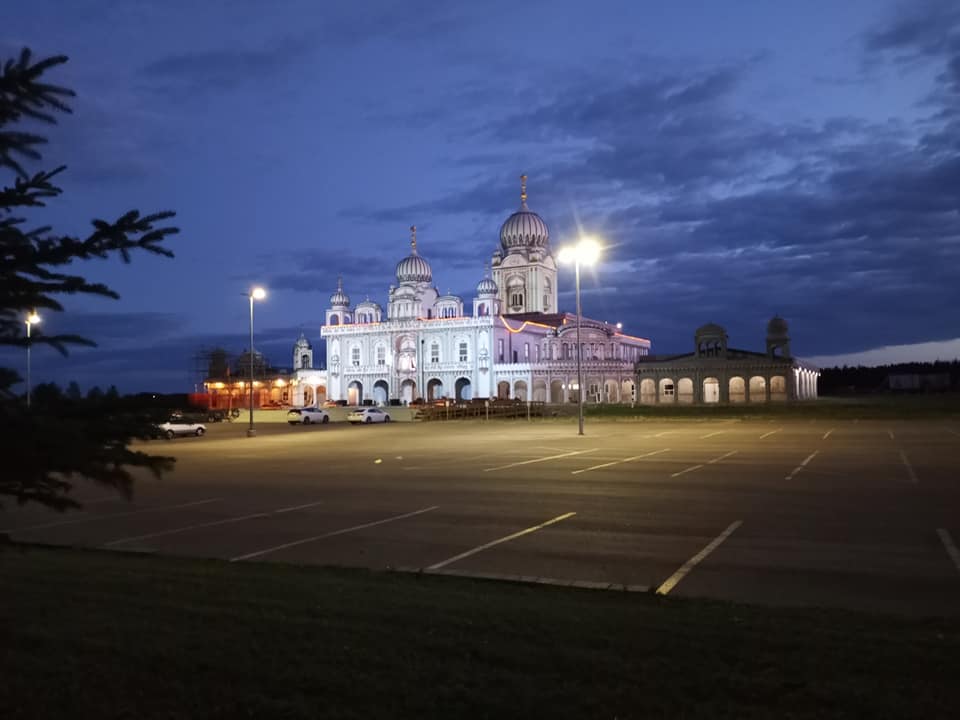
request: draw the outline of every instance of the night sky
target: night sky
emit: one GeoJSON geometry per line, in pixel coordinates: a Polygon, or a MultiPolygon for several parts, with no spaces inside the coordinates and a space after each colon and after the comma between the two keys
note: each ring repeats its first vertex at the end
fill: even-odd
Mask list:
{"type": "MultiPolygon", "coordinates": [[[[128,267],[114,261],[91,262],[74,268],[117,289],[122,300],[70,299],[67,314],[45,316],[46,331],[85,333],[100,345],[63,358],[47,347],[34,351],[35,379],[118,386],[121,391],[192,391],[195,355],[204,347],[247,348],[247,288],[263,283],[270,296],[256,308],[257,345],[276,365],[289,366],[292,343],[302,329],[318,347],[323,312],[339,272],[354,303],[368,296],[384,305],[396,262],[409,253],[408,225],[417,224],[420,253],[431,262],[437,287],[470,298],[498,241],[499,224],[519,205],[519,174],[529,175],[529,206],[547,220],[554,249],[583,230],[606,244],[603,263],[584,279],[584,312],[652,340],[655,353],[689,352],[695,327],[711,320],[727,327],[732,347],[763,350],[765,322],[777,312],[790,322],[794,354],[825,364],[883,346],[954,342],[870,355],[871,361],[960,357],[960,2],[871,0],[619,2],[346,2],[222,0],[30,0],[6,9],[0,35],[3,58],[28,45],[39,55],[67,54],[71,61],[48,78],[77,90],[73,113],[50,130],[43,168],[67,163],[63,196],[34,221],[80,235],[93,217],[115,218],[130,208],[178,211],[174,261],[139,254],[128,267]]],[[[560,308],[573,310],[572,272],[562,273],[560,308]]],[[[22,370],[22,354],[5,352],[0,361],[22,370]]]]}

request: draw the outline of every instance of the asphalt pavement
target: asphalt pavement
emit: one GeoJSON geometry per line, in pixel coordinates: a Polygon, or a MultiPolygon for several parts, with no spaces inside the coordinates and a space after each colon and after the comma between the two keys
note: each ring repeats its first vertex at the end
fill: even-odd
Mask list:
{"type": "Polygon", "coordinates": [[[247,438],[243,422],[210,426],[207,436],[145,443],[144,450],[177,456],[177,469],[158,481],[146,474],[138,478],[132,504],[94,485],[76,488],[85,510],[60,515],[34,506],[0,512],[0,530],[17,540],[215,558],[243,562],[282,562],[486,576],[530,582],[573,584],[601,589],[705,597],[781,605],[829,606],[924,615],[956,615],[960,610],[960,425],[947,421],[714,420],[588,421],[584,437],[570,420],[508,420],[351,426],[340,423],[318,426],[260,425],[257,437],[247,438]]]}

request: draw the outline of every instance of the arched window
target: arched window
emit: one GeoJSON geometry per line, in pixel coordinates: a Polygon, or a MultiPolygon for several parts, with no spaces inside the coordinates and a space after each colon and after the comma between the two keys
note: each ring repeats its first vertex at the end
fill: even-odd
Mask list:
{"type": "Polygon", "coordinates": [[[440,363],[440,345],[436,342],[431,343],[431,363],[440,363]]]}
{"type": "Polygon", "coordinates": [[[330,316],[329,324],[334,325],[339,325],[339,316],[335,313],[330,316]]]}
{"type": "Polygon", "coordinates": [[[376,349],[376,361],[377,365],[385,365],[386,355],[386,349],[384,345],[379,345],[376,349]]]}
{"type": "Polygon", "coordinates": [[[309,368],[310,364],[310,355],[306,354],[301,355],[301,360],[300,364],[301,368],[309,368]]]}

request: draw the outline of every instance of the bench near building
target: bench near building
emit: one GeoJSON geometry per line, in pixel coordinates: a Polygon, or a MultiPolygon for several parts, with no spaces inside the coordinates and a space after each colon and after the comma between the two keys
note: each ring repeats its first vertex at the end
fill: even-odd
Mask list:
{"type": "Polygon", "coordinates": [[[695,349],[692,353],[667,356],[648,355],[640,358],[636,365],[637,386],[639,390],[639,402],[646,404],[670,403],[689,404],[786,402],[816,398],[819,370],[814,366],[794,358],[791,353],[787,322],[779,317],[775,317],[767,324],[766,353],[729,348],[727,332],[721,326],[711,323],[700,327],[695,334],[695,349]]]}

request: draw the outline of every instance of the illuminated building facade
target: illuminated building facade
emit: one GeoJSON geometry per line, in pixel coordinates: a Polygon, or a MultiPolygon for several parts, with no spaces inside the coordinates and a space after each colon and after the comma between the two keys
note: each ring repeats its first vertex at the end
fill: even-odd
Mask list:
{"type": "MultiPolygon", "coordinates": [[[[463,400],[478,398],[520,399],[555,403],[577,401],[576,315],[557,310],[557,265],[550,246],[548,229],[542,218],[528,208],[524,176],[520,208],[506,219],[500,230],[500,242],[491,259],[491,271],[481,279],[469,306],[459,296],[440,294],[434,284],[431,266],[418,250],[415,226],[411,228],[410,253],[396,265],[396,284],[390,286],[386,310],[369,299],[353,306],[340,279],[327,308],[321,334],[326,340],[325,400],[345,400],[352,405],[367,401],[408,403],[417,398],[463,400]]],[[[634,364],[649,352],[650,340],[624,334],[618,325],[582,318],[580,343],[586,402],[630,403],[636,400],[634,364]]],[[[298,380],[295,404],[319,397],[320,387],[300,380],[309,371],[296,365],[298,351],[294,348],[295,370],[298,380]]]]}

